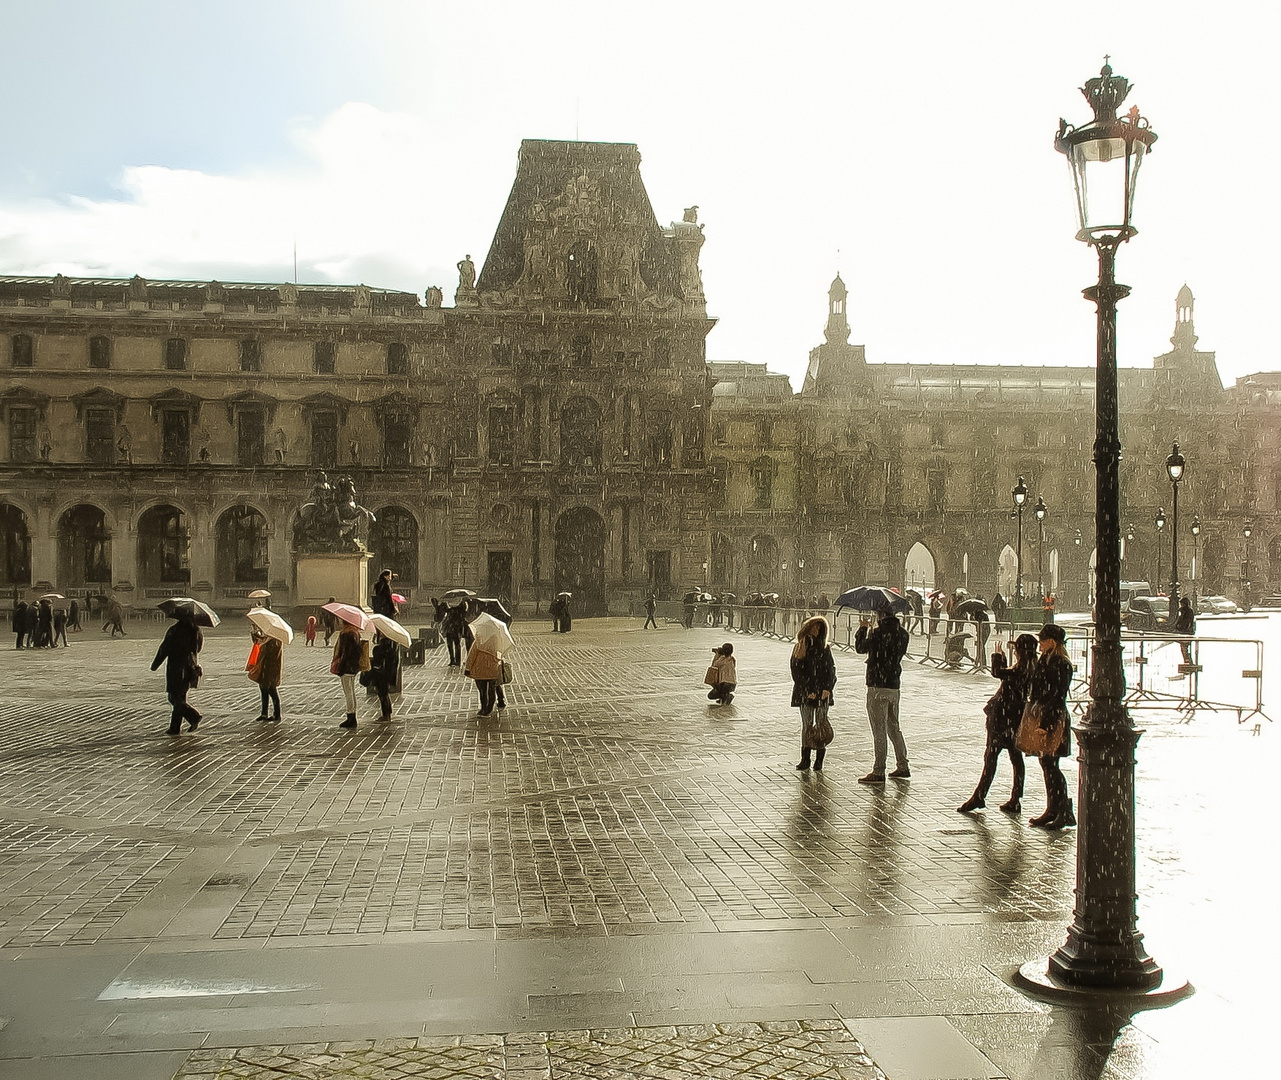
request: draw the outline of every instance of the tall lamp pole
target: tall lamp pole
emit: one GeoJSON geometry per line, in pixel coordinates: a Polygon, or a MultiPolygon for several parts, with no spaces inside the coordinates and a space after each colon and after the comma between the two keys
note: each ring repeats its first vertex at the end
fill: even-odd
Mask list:
{"type": "Polygon", "coordinates": [[[1178,564],[1178,539],[1179,531],[1178,498],[1179,484],[1185,475],[1185,460],[1179,449],[1178,443],[1174,442],[1171,455],[1166,459],[1166,470],[1173,487],[1173,498],[1171,522],[1172,548],[1169,593],[1169,607],[1171,625],[1177,619],[1180,605],[1180,588],[1178,564]]]}
{"type": "Polygon", "coordinates": [[[1038,501],[1034,508],[1034,514],[1037,520],[1038,528],[1038,597],[1043,604],[1046,597],[1044,581],[1043,554],[1044,536],[1044,522],[1048,509],[1042,496],[1038,495],[1038,501]]]}
{"type": "Polygon", "coordinates": [[[1193,557],[1191,567],[1192,601],[1195,608],[1199,600],[1199,588],[1200,572],[1199,549],[1198,543],[1201,530],[1201,524],[1198,517],[1194,517],[1190,527],[1190,531],[1193,539],[1193,557]]]}
{"type": "Polygon", "coordinates": [[[1029,961],[1020,968],[1020,981],[1035,992],[1064,997],[1105,989],[1147,996],[1170,994],[1162,969],[1147,953],[1137,927],[1135,865],[1135,750],[1139,736],[1124,705],[1125,681],[1122,659],[1120,593],[1121,546],[1119,465],[1120,451],[1116,347],[1116,305],[1130,290],[1114,280],[1116,249],[1136,234],[1131,222],[1135,175],[1157,136],[1134,107],[1121,119],[1116,110],[1128,94],[1129,84],[1105,63],[1099,76],[1088,80],[1082,91],[1094,112],[1093,120],[1077,128],[1061,119],[1054,146],[1068,159],[1073,178],[1080,227],[1077,238],[1094,246],[1099,257],[1099,282],[1083,294],[1097,305],[1096,431],[1093,456],[1096,469],[1096,609],[1089,706],[1078,728],[1080,825],[1077,839],[1075,904],[1065,943],[1045,961],[1029,961]]]}
{"type": "Polygon", "coordinates": [[[1161,535],[1166,523],[1164,507],[1158,509],[1154,522],[1156,534],[1157,568],[1153,584],[1158,596],[1161,586],[1161,571],[1162,549],[1161,535]]]}
{"type": "Polygon", "coordinates": [[[1248,523],[1243,527],[1244,549],[1243,572],[1243,607],[1248,612],[1252,607],[1251,593],[1252,589],[1250,569],[1250,541],[1252,534],[1252,524],[1248,523]]]}
{"type": "Polygon", "coordinates": [[[1018,524],[1017,533],[1016,568],[1016,588],[1015,593],[1016,609],[1021,609],[1024,597],[1022,579],[1022,522],[1023,510],[1029,491],[1025,483],[1024,477],[1019,476],[1012,493],[1018,524]]]}
{"type": "MultiPolygon", "coordinates": [[[[1088,609],[1090,605],[1090,593],[1089,570],[1088,565],[1084,572],[1085,588],[1085,605],[1088,609]]],[[[1082,534],[1079,528],[1074,532],[1073,544],[1077,551],[1079,557],[1079,550],[1082,543],[1082,534]]]]}

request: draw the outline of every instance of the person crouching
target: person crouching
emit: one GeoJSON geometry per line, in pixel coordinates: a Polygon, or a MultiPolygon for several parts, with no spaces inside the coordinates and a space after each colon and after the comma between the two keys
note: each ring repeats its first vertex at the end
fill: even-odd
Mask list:
{"type": "Polygon", "coordinates": [[[733,643],[726,642],[722,646],[713,649],[713,659],[704,680],[711,688],[708,694],[708,699],[721,704],[728,704],[732,702],[737,681],[736,676],[736,661],[733,655],[733,643]]]}

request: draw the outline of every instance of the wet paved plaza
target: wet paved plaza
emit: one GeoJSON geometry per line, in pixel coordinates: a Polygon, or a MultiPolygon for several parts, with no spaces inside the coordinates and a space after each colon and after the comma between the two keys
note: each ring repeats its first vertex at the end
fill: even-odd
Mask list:
{"type": "Polygon", "coordinates": [[[1208,712],[1183,725],[1173,713],[1142,710],[1139,776],[1139,923],[1157,960],[1193,981],[1198,993],[1176,1007],[1135,1015],[1054,1007],[1023,997],[1007,981],[1018,964],[1060,945],[1070,912],[1076,838],[1026,828],[1044,793],[1032,774],[1021,820],[996,812],[1010,774],[1003,765],[985,813],[955,814],[978,775],[988,678],[915,666],[905,672],[903,713],[913,778],[878,788],[855,783],[871,764],[860,657],[839,653],[835,739],[823,773],[799,773],[785,642],[734,635],[741,682],[731,707],[708,704],[700,676],[723,629],[640,631],[640,619],[579,621],[570,635],[552,635],[545,622],[519,622],[508,709],[478,719],[472,685],[437,652],[407,674],[394,721],[380,724],[372,697],[354,733],[337,729],[344,706],[324,648],[286,650],[283,724],[257,724],[258,694],[243,672],[248,638],[229,625],[209,635],[195,704],[206,715],[198,733],[167,738],[162,676],[147,671],[163,623],[134,623],[123,641],[82,633],[68,650],[0,653],[0,965],[0,1069],[6,1077],[494,1076],[823,1077],[1169,1077],[1268,1073],[1262,1027],[1276,1002],[1268,797],[1276,772],[1276,733],[1208,712]]]}

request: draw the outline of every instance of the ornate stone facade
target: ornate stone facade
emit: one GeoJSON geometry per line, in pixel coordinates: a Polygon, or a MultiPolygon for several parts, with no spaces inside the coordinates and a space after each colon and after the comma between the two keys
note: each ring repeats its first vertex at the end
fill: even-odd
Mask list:
{"type": "MultiPolygon", "coordinates": [[[[368,537],[377,565],[394,568],[413,599],[464,584],[531,608],[561,589],[574,592],[576,612],[624,611],[652,588],[663,595],[689,586],[833,594],[849,583],[916,580],[906,568],[928,548],[934,583],[1008,592],[1009,490],[1019,474],[1050,504],[1044,550],[1059,592],[1084,594],[1092,529],[1093,369],[872,365],[850,340],[845,285],[833,282],[825,343],[813,350],[801,392],[759,365],[706,363],[704,341],[711,328],[698,263],[703,236],[696,206],[660,226],[641,181],[637,148],[628,144],[525,141],[510,196],[481,269],[465,256],[450,308],[438,284],[417,295],[371,287],[42,277],[0,277],[0,589],[112,594],[138,608],[178,590],[219,605],[266,586],[286,608],[295,589],[295,513],[320,469],[350,478],[376,519],[368,537]]],[[[1161,463],[1177,437],[1189,461],[1181,526],[1201,515],[1202,593],[1277,580],[1281,471],[1276,422],[1281,375],[1258,375],[1222,390],[1212,354],[1195,350],[1191,294],[1180,294],[1173,351],[1123,375],[1125,521],[1137,527],[1127,558],[1127,576],[1155,576],[1151,515],[1170,493],[1161,463]],[[1248,518],[1256,526],[1248,555],[1240,531],[1248,518]]],[[[1032,594],[1037,556],[1035,522],[1025,519],[1024,580],[1032,594]]]]}

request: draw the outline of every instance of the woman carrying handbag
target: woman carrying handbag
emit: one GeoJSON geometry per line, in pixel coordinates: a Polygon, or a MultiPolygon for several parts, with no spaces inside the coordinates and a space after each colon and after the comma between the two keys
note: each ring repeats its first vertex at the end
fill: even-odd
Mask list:
{"type": "Polygon", "coordinates": [[[802,722],[801,761],[795,768],[803,771],[811,768],[811,752],[814,752],[813,770],[822,771],[827,741],[831,739],[831,730],[826,718],[827,709],[833,700],[836,671],[828,640],[828,624],[822,615],[805,620],[798,629],[796,641],[790,660],[790,667],[794,685],[791,700],[792,707],[799,709],[802,722]]]}
{"type": "Polygon", "coordinates": [[[1066,704],[1074,670],[1065,647],[1065,631],[1058,624],[1046,624],[1038,635],[1039,655],[1032,669],[1028,701],[1018,739],[1020,748],[1038,755],[1044,775],[1048,805],[1043,813],[1028,822],[1034,826],[1056,831],[1076,824],[1072,801],[1068,796],[1067,783],[1059,765],[1059,759],[1072,753],[1070,715],[1066,704]]]}

